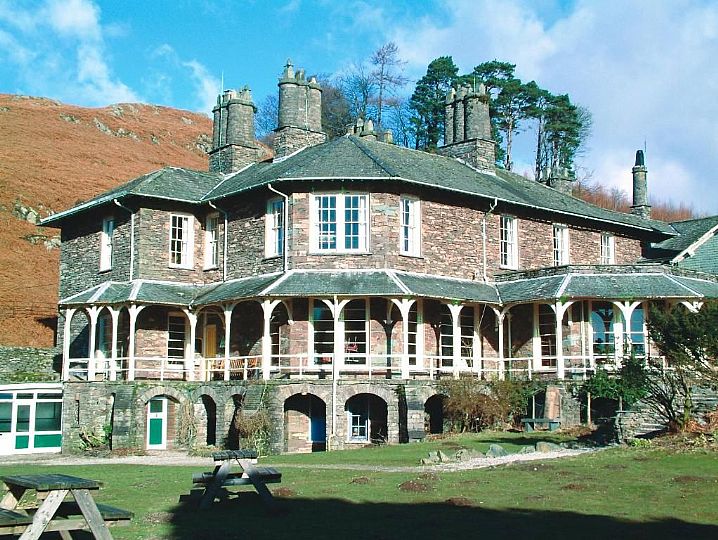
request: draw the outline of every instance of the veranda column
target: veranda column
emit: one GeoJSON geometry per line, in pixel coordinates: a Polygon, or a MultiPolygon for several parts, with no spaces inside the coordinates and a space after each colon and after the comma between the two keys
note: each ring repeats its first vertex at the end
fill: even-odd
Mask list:
{"type": "Polygon", "coordinates": [[[70,350],[71,325],[71,321],[76,309],[72,308],[67,308],[64,312],[64,318],[65,318],[63,330],[63,355],[62,378],[63,382],[69,380],[70,350]]]}
{"type": "Polygon", "coordinates": [[[144,308],[144,306],[133,304],[128,308],[129,318],[129,341],[128,348],[129,346],[128,367],[128,380],[131,381],[135,380],[135,366],[136,362],[135,357],[135,337],[137,317],[144,308]]]}
{"type": "Polygon", "coordinates": [[[224,345],[224,380],[226,381],[230,379],[230,358],[231,322],[233,310],[237,304],[224,305],[224,326],[225,330],[224,345]]]}
{"type": "Polygon", "coordinates": [[[401,365],[402,379],[408,379],[410,376],[409,353],[409,311],[416,300],[404,299],[400,300],[392,299],[392,303],[397,306],[402,317],[402,360],[401,365]]]}
{"type": "Polygon", "coordinates": [[[189,381],[195,381],[195,352],[196,330],[198,315],[192,312],[187,309],[183,309],[190,323],[190,338],[188,346],[185,347],[185,358],[184,367],[189,381]]]}
{"type": "Polygon", "coordinates": [[[114,382],[117,378],[117,360],[118,356],[117,352],[117,338],[119,322],[119,317],[120,311],[108,306],[108,308],[111,316],[112,328],[111,350],[110,369],[110,380],[114,382]]]}
{"type": "Polygon", "coordinates": [[[269,380],[271,377],[271,349],[272,345],[271,340],[271,316],[274,309],[281,300],[265,300],[262,302],[263,318],[262,351],[262,376],[264,380],[269,380]]]}
{"type": "Polygon", "coordinates": [[[94,381],[96,369],[95,362],[96,336],[96,330],[98,315],[101,308],[96,306],[92,306],[86,309],[90,319],[89,345],[87,371],[87,381],[94,381]]]}
{"type": "Polygon", "coordinates": [[[499,361],[498,372],[499,380],[504,380],[505,376],[505,372],[504,343],[505,339],[503,321],[509,310],[509,308],[505,308],[502,310],[492,307],[493,312],[494,311],[497,323],[498,343],[498,357],[499,361]]]}
{"type": "Polygon", "coordinates": [[[453,372],[454,378],[458,379],[459,377],[461,357],[461,341],[460,312],[464,305],[448,304],[447,305],[452,317],[452,356],[453,372]]]}
{"type": "Polygon", "coordinates": [[[557,363],[557,378],[561,380],[565,378],[565,361],[563,351],[563,319],[564,315],[574,302],[570,301],[565,303],[559,302],[555,303],[554,309],[556,317],[556,341],[557,363]]]}

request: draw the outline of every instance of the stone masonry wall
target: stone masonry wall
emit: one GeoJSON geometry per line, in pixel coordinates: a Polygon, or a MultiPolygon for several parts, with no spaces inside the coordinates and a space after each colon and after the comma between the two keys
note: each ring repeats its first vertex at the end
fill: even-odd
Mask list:
{"type": "MultiPolygon", "coordinates": [[[[395,193],[371,193],[370,198],[370,234],[368,252],[352,254],[319,254],[312,251],[310,244],[310,193],[293,193],[290,204],[290,267],[305,269],[336,268],[348,269],[359,268],[391,268],[408,271],[438,274],[467,279],[476,279],[482,276],[483,256],[481,223],[484,218],[484,209],[467,207],[465,201],[458,202],[427,200],[421,200],[422,235],[421,240],[421,255],[417,257],[399,255],[400,218],[399,211],[400,195],[395,193]]],[[[553,265],[553,223],[519,218],[518,233],[519,270],[528,270],[553,265]]],[[[599,264],[601,231],[585,230],[569,224],[570,264],[599,264]]],[[[487,272],[488,278],[507,269],[500,267],[500,212],[495,212],[486,216],[487,243],[486,248],[487,272]]],[[[616,236],[616,262],[622,264],[635,262],[640,255],[640,241],[616,236]]]]}
{"type": "Polygon", "coordinates": [[[129,213],[121,209],[117,208],[111,211],[94,213],[92,219],[73,220],[63,227],[60,257],[60,272],[59,295],[61,299],[75,294],[106,281],[126,281],[129,277],[130,247],[130,224],[129,213]],[[115,217],[115,228],[113,236],[112,268],[107,271],[100,272],[100,246],[102,222],[105,217],[115,217]]]}
{"type": "MultiPolygon", "coordinates": [[[[189,212],[185,209],[155,208],[142,208],[139,212],[136,241],[139,245],[139,271],[135,278],[166,280],[194,283],[206,283],[221,280],[221,272],[218,268],[205,270],[204,233],[206,213],[189,212]],[[193,259],[191,268],[170,267],[169,260],[170,234],[171,217],[173,213],[190,215],[193,229],[193,259]]],[[[222,264],[223,220],[220,219],[218,234],[220,246],[219,268],[222,264]]]]}
{"type": "Polygon", "coordinates": [[[51,382],[59,380],[60,358],[61,351],[56,348],[44,348],[14,347],[0,346],[0,382],[51,382]]]}

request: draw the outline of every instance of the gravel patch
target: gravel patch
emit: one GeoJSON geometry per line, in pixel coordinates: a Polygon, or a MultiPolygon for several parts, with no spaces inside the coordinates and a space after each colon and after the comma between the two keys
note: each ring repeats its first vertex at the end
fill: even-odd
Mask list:
{"type": "MultiPolygon", "coordinates": [[[[595,451],[597,449],[566,449],[552,452],[536,452],[524,454],[517,453],[495,458],[480,457],[468,460],[421,466],[386,466],[367,464],[313,464],[309,466],[301,464],[277,463],[271,465],[278,468],[308,468],[326,470],[347,470],[377,472],[450,472],[494,467],[514,463],[555,459],[575,456],[595,451]]],[[[29,464],[40,466],[101,465],[124,464],[163,466],[208,466],[214,462],[210,457],[202,457],[190,456],[180,452],[164,451],[144,455],[97,457],[52,454],[46,455],[3,456],[1,465],[29,464]]]]}

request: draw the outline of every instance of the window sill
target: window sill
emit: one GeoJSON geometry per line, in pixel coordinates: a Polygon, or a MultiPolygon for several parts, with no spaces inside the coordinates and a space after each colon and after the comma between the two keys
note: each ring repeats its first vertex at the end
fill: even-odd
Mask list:
{"type": "Polygon", "coordinates": [[[203,271],[207,271],[218,270],[219,268],[218,264],[213,266],[211,266],[203,267],[203,271]]]}
{"type": "Polygon", "coordinates": [[[172,269],[190,270],[194,270],[194,267],[192,266],[180,265],[169,264],[168,267],[172,269]]]}
{"type": "Polygon", "coordinates": [[[333,256],[356,255],[373,255],[373,253],[369,251],[310,251],[307,255],[313,256],[317,255],[318,256],[333,256]]]}
{"type": "Polygon", "coordinates": [[[425,257],[424,256],[420,254],[400,253],[400,257],[403,257],[415,259],[425,259],[425,257]]]}
{"type": "Polygon", "coordinates": [[[102,274],[110,272],[112,269],[111,265],[110,267],[102,268],[101,267],[98,271],[99,274],[102,274]]]}
{"type": "Polygon", "coordinates": [[[262,261],[268,261],[280,259],[284,256],[281,254],[276,254],[274,255],[265,255],[265,257],[263,257],[262,261]]]}
{"type": "Polygon", "coordinates": [[[499,268],[505,270],[512,270],[516,271],[519,270],[518,266],[499,265],[499,268]]]}

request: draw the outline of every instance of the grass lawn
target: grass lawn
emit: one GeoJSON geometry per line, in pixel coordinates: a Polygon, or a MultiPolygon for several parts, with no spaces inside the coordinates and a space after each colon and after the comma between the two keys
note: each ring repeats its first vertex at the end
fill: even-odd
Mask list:
{"type": "Polygon", "coordinates": [[[425,443],[308,455],[278,456],[260,461],[275,464],[283,471],[283,483],[269,486],[281,494],[282,513],[268,515],[255,494],[247,491],[240,498],[217,504],[209,511],[199,512],[193,504],[178,502],[180,494],[189,492],[191,472],[199,472],[199,468],[119,465],[42,467],[36,465],[0,467],[0,474],[55,471],[104,481],[97,499],[136,512],[131,526],[112,530],[116,539],[314,539],[372,539],[499,538],[643,539],[718,539],[718,453],[703,451],[677,453],[664,450],[615,448],[571,458],[520,463],[489,469],[447,473],[375,472],[352,469],[352,465],[414,466],[428,451],[442,448],[448,453],[461,446],[485,450],[491,442],[498,442],[511,451],[542,438],[559,436],[540,434],[527,438],[516,434],[492,433],[454,437],[425,443]],[[346,465],[346,468],[324,469],[313,468],[318,464],[346,465]]]}

